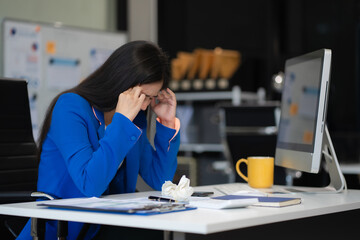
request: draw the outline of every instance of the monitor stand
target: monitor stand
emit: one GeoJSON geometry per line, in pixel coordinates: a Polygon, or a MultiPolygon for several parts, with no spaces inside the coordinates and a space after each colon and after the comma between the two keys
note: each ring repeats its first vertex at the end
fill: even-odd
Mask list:
{"type": "Polygon", "coordinates": [[[330,178],[330,184],[325,188],[332,190],[336,192],[341,192],[346,189],[347,189],[346,181],[344,176],[341,171],[341,170],[331,139],[326,123],[324,129],[325,131],[323,139],[322,148],[322,154],[323,154],[326,161],[326,168],[329,174],[330,178]]]}
{"type": "Polygon", "coordinates": [[[347,189],[346,181],[344,176],[341,171],[341,170],[331,139],[328,129],[325,123],[324,132],[322,146],[322,154],[325,159],[325,168],[329,174],[330,180],[330,184],[325,187],[303,187],[297,186],[292,187],[290,186],[277,188],[275,187],[271,190],[275,193],[339,193],[347,189]]]}

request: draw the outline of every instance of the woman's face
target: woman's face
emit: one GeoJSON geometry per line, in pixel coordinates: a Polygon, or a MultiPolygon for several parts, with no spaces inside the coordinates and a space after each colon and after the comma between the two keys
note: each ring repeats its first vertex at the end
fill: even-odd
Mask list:
{"type": "Polygon", "coordinates": [[[144,84],[140,85],[143,95],[144,93],[146,97],[141,107],[141,110],[146,110],[153,98],[156,98],[162,87],[163,83],[164,82],[161,81],[152,83],[146,84],[144,84]]]}

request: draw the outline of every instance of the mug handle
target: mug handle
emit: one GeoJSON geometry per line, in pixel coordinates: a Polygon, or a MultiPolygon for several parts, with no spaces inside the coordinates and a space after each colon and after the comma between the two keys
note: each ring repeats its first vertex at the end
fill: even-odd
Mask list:
{"type": "Polygon", "coordinates": [[[248,160],[243,158],[241,160],[240,158],[237,162],[235,168],[236,166],[236,170],[240,177],[244,179],[247,183],[248,181],[248,177],[243,174],[240,169],[240,164],[243,163],[247,164],[248,166],[248,160]]]}

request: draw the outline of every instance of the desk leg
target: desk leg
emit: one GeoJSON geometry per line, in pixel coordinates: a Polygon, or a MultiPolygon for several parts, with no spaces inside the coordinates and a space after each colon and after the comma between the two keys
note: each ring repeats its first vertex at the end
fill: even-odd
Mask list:
{"type": "Polygon", "coordinates": [[[43,219],[31,218],[31,236],[32,236],[34,240],[41,240],[45,239],[45,221],[47,220],[43,219]]]}
{"type": "Polygon", "coordinates": [[[171,231],[164,231],[164,238],[162,239],[167,240],[173,240],[173,232],[171,231]]]}
{"type": "Polygon", "coordinates": [[[180,232],[164,231],[164,240],[185,240],[185,233],[180,232]]]}
{"type": "Polygon", "coordinates": [[[60,221],[59,219],[57,228],[57,239],[60,240],[66,240],[66,238],[68,234],[68,223],[65,221],[60,221]]]}
{"type": "Polygon", "coordinates": [[[185,233],[181,232],[173,232],[173,240],[185,240],[185,233]]]}

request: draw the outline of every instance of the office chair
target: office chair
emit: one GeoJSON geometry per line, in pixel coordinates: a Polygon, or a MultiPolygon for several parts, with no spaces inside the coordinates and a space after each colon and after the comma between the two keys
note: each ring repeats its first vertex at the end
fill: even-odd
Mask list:
{"type": "MultiPolygon", "coordinates": [[[[263,103],[244,103],[238,106],[227,104],[219,105],[220,119],[220,129],[221,139],[225,149],[224,155],[229,162],[231,167],[232,175],[230,182],[243,182],[245,181],[236,174],[235,167],[236,162],[241,158],[246,158],[250,156],[275,156],[277,136],[277,119],[276,114],[280,105],[278,102],[267,102],[263,103]]],[[[285,173],[283,169],[275,166],[274,183],[277,184],[285,184],[285,173]]],[[[246,165],[242,164],[241,168],[243,172],[246,172],[246,165]]]]}
{"type": "MultiPolygon", "coordinates": [[[[36,192],[37,182],[37,173],[38,165],[36,153],[37,147],[33,137],[28,94],[26,80],[0,78],[0,174],[0,204],[18,202],[33,201],[39,198],[54,199],[53,197],[45,193],[36,192]]],[[[26,218],[4,216],[0,216],[1,225],[0,227],[1,239],[15,237],[19,234],[28,219],[26,218]],[[10,234],[5,231],[9,230],[10,234]]],[[[32,226],[34,229],[34,238],[43,239],[45,232],[45,220],[32,219],[32,226]]],[[[67,232],[66,223],[60,222],[60,228],[63,232],[59,233],[61,238],[67,232]]]]}

